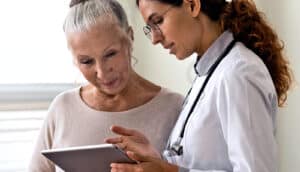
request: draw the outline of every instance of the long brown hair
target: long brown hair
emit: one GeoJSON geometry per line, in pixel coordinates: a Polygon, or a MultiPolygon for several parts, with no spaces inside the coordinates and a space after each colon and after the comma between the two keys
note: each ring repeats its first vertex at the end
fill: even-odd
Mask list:
{"type": "MultiPolygon", "coordinates": [[[[265,19],[263,14],[258,11],[253,1],[251,0],[232,0],[232,2],[227,2],[224,0],[200,0],[202,12],[208,16],[211,20],[220,22],[223,31],[230,30],[233,34],[235,39],[241,42],[259,56],[267,67],[275,86],[278,97],[278,102],[279,106],[283,106],[287,98],[287,94],[292,82],[292,73],[287,60],[283,53],[284,44],[278,37],[274,30],[269,26],[265,19]]],[[[181,6],[184,0],[157,0],[157,1],[175,6],[181,6]]],[[[139,5],[139,0],[136,0],[137,5],[139,5]]]]}
{"type": "Polygon", "coordinates": [[[280,41],[277,35],[274,30],[270,27],[264,18],[264,15],[258,11],[253,1],[251,0],[233,0],[232,3],[227,4],[223,9],[223,11],[220,16],[221,26],[223,30],[231,30],[237,40],[243,42],[245,45],[259,56],[267,67],[274,83],[278,97],[278,102],[279,106],[283,106],[287,98],[287,92],[291,86],[292,80],[292,75],[287,58],[283,54],[284,43],[280,41]]]}

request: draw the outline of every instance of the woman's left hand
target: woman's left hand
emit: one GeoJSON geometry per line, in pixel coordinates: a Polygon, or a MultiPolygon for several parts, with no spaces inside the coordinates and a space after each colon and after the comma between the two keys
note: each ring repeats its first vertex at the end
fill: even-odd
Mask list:
{"type": "Polygon", "coordinates": [[[138,164],[130,164],[116,163],[112,163],[111,166],[111,172],[178,172],[178,166],[170,164],[158,158],[150,157],[143,156],[133,152],[127,152],[128,157],[138,162],[138,164]]]}

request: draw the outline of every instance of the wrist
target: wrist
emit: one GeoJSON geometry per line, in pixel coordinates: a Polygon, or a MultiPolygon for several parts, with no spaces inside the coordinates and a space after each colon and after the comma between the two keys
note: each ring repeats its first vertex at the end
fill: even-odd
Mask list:
{"type": "Polygon", "coordinates": [[[148,156],[153,156],[151,157],[162,159],[162,156],[160,154],[155,148],[151,147],[149,149],[148,156]]]}
{"type": "Polygon", "coordinates": [[[164,172],[179,172],[179,167],[177,165],[171,164],[166,162],[166,169],[165,167],[164,172]]]}

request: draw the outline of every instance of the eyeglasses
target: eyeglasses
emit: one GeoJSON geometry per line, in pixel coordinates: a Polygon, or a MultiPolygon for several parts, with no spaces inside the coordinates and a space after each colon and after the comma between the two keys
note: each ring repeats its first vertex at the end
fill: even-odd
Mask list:
{"type": "Polygon", "coordinates": [[[171,11],[169,10],[172,9],[172,6],[170,7],[161,14],[159,15],[162,19],[160,19],[160,22],[156,22],[150,21],[147,25],[146,24],[143,28],[144,33],[147,38],[151,40],[152,40],[153,33],[155,32],[160,35],[162,35],[161,29],[160,28],[158,24],[162,23],[163,21],[163,18],[162,17],[167,14],[167,12],[171,11]]]}

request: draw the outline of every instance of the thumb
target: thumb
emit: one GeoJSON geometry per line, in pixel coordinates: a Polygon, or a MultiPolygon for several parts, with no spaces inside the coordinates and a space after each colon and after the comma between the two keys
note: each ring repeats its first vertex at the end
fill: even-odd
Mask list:
{"type": "Polygon", "coordinates": [[[149,157],[143,156],[137,153],[131,152],[132,151],[127,151],[126,153],[129,158],[133,160],[139,162],[137,163],[143,162],[147,162],[151,161],[151,158],[149,157]]]}

